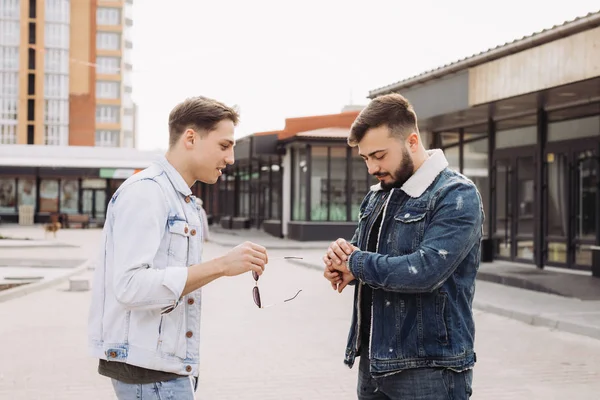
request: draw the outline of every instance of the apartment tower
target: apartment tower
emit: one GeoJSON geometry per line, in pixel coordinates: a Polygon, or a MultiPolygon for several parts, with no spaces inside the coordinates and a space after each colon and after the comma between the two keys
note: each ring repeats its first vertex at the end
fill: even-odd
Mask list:
{"type": "Polygon", "coordinates": [[[135,147],[135,109],[131,96],[132,52],[132,0],[0,0],[0,144],[71,145],[84,146],[135,147]]]}

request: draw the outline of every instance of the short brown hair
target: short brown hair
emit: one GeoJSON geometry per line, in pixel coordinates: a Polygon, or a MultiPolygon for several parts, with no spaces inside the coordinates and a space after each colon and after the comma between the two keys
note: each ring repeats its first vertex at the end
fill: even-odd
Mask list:
{"type": "Polygon", "coordinates": [[[190,128],[195,130],[202,135],[215,129],[216,125],[221,121],[227,119],[231,120],[236,126],[239,121],[239,114],[237,110],[213,99],[208,98],[201,96],[189,98],[174,107],[169,116],[169,147],[174,146],[185,130],[190,128]]]}
{"type": "Polygon", "coordinates": [[[361,112],[352,125],[348,139],[348,144],[353,147],[357,145],[363,138],[369,129],[376,128],[385,125],[389,127],[391,134],[402,139],[406,138],[409,134],[414,132],[419,133],[417,123],[417,116],[412,106],[408,100],[400,94],[393,93],[374,98],[361,112]]]}

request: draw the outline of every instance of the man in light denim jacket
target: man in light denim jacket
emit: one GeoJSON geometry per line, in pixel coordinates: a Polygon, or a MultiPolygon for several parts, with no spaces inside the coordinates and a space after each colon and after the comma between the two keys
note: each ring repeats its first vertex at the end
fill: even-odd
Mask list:
{"type": "Polygon", "coordinates": [[[243,243],[221,257],[202,263],[200,259],[203,244],[202,221],[190,188],[196,181],[215,184],[226,165],[234,163],[234,128],[238,121],[238,113],[233,109],[212,99],[197,97],[186,100],[173,109],[169,117],[169,149],[165,156],[148,168],[127,179],[110,199],[103,234],[100,259],[95,268],[89,320],[89,343],[91,354],[100,359],[98,373],[111,378],[118,399],[155,398],[193,399],[198,377],[201,297],[201,287],[220,277],[238,275],[252,270],[261,275],[268,260],[265,248],[250,242],[243,243]]]}
{"type": "Polygon", "coordinates": [[[398,93],[377,97],[364,109],[353,124],[348,141],[351,146],[357,145],[370,173],[379,179],[379,184],[373,186],[361,204],[358,228],[350,243],[341,238],[332,243],[323,259],[325,263],[325,276],[340,293],[349,282],[355,284],[354,311],[346,351],[345,363],[352,367],[356,357],[360,356],[357,391],[358,399],[465,399],[471,396],[472,369],[476,360],[474,349],[474,326],[472,307],[476,275],[480,260],[480,245],[484,215],[480,196],[475,184],[450,168],[442,150],[425,151],[418,131],[416,114],[408,101],[398,93]]]}

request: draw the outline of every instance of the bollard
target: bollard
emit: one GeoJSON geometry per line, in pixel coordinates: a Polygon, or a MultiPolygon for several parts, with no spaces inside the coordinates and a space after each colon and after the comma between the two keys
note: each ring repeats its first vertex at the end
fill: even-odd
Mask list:
{"type": "Polygon", "coordinates": [[[69,280],[69,291],[85,291],[89,290],[90,286],[89,284],[89,280],[84,278],[72,278],[70,279],[69,280]]]}

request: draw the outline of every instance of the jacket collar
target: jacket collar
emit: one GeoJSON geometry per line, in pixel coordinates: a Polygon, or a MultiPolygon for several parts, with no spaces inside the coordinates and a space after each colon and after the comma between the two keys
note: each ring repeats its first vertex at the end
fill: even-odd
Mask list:
{"type": "MultiPolygon", "coordinates": [[[[421,166],[404,184],[401,188],[403,191],[411,197],[416,198],[420,197],[434,181],[437,177],[449,164],[442,150],[438,149],[427,150],[428,157],[421,166]]],[[[371,186],[371,191],[382,191],[381,183],[371,186]]]]}
{"type": "Polygon", "coordinates": [[[181,175],[168,161],[165,156],[161,156],[157,161],[158,164],[161,168],[166,174],[171,183],[176,190],[185,196],[188,196],[192,194],[191,190],[181,175]]]}

